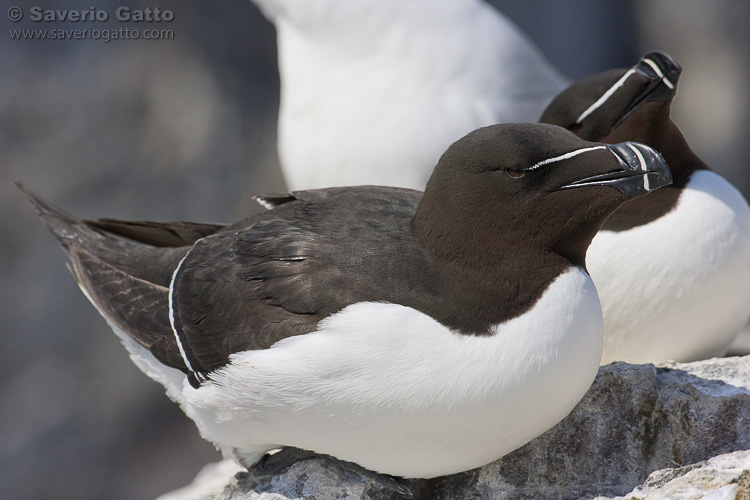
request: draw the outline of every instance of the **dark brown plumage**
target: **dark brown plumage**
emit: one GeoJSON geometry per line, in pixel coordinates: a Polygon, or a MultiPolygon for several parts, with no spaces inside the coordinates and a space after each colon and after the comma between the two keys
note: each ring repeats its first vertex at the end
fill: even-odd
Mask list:
{"type": "Polygon", "coordinates": [[[195,386],[210,372],[227,364],[232,353],[268,348],[282,339],[314,331],[321,320],[352,304],[371,301],[400,304],[425,313],[459,334],[488,335],[492,327],[524,313],[532,307],[554,279],[571,266],[583,266],[587,246],[605,218],[630,196],[606,186],[578,190],[582,179],[614,174],[622,180],[633,177],[642,184],[642,170],[628,169],[607,148],[590,144],[554,125],[508,124],[479,129],[454,144],[440,161],[424,193],[400,188],[366,186],[305,191],[259,198],[273,209],[232,224],[126,222],[107,219],[92,221],[78,220],[18,185],[52,233],[60,240],[70,257],[78,283],[104,316],[162,362],[186,373],[195,386]],[[586,153],[563,161],[557,158],[580,149],[586,153]]]}

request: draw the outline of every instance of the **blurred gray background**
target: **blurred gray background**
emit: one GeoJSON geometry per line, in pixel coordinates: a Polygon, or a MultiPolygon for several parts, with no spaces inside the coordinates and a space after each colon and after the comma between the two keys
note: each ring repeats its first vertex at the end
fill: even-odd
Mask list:
{"type": "MultiPolygon", "coordinates": [[[[284,190],[275,149],[278,78],[274,29],[248,0],[197,1],[193,0],[56,2],[0,0],[0,335],[0,499],[149,499],[188,483],[203,464],[220,457],[156,384],[137,370],[114,335],[77,288],[65,265],[65,256],[11,183],[17,179],[78,216],[160,220],[230,221],[257,211],[249,197],[254,193],[284,190]],[[174,40],[44,40],[11,40],[10,30],[48,27],[29,21],[28,8],[35,5],[51,9],[87,9],[92,5],[113,13],[117,7],[172,9],[176,20],[153,27],[173,29],[174,40]],[[28,17],[15,24],[6,15],[11,6],[21,7],[28,17]]],[[[527,32],[564,74],[575,80],[605,69],[630,66],[645,52],[655,48],[672,54],[684,67],[673,116],[698,155],[750,196],[749,147],[750,3],[743,0],[652,0],[612,1],[498,0],[492,2],[527,32]]],[[[81,27],[62,22],[56,28],[81,27]]]]}

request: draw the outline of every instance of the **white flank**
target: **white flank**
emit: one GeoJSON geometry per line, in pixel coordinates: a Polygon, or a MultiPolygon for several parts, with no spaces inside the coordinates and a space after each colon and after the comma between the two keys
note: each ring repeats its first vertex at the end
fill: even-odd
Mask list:
{"type": "Polygon", "coordinates": [[[597,287],[604,311],[605,329],[603,364],[618,360],[633,363],[648,363],[666,360],[691,361],[723,355],[731,342],[746,323],[750,312],[750,215],[750,208],[740,193],[722,177],[710,171],[696,171],[681,194],[677,207],[653,222],[622,232],[600,231],[594,239],[587,254],[587,267],[597,287]]]}
{"type": "Polygon", "coordinates": [[[614,93],[617,90],[621,87],[630,76],[636,72],[636,69],[631,68],[611,87],[595,102],[581,114],[577,120],[578,125],[589,115],[604,104],[614,93]]]}
{"type": "Polygon", "coordinates": [[[583,269],[574,268],[557,277],[530,312],[497,326],[494,336],[458,335],[424,314],[402,305],[370,302],[354,304],[320,322],[317,332],[285,339],[266,350],[240,352],[230,357],[230,364],[212,373],[212,380],[197,389],[186,386],[182,394],[205,437],[226,449],[233,446],[244,465],[251,465],[267,451],[285,444],[335,456],[379,472],[409,477],[433,477],[475,468],[490,462],[519,447],[556,424],[575,406],[594,380],[600,358],[602,321],[600,306],[592,281],[583,269]]]}

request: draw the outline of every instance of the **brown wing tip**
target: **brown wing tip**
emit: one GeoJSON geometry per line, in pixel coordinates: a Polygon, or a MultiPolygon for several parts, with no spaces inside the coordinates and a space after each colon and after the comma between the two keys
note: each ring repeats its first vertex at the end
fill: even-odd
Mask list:
{"type": "Polygon", "coordinates": [[[63,214],[70,218],[70,216],[59,208],[55,206],[35,193],[22,182],[17,180],[14,183],[21,193],[25,196],[32,206],[37,214],[41,217],[51,213],[54,214],[63,214]]]}
{"type": "Polygon", "coordinates": [[[15,185],[27,199],[36,213],[41,219],[50,232],[52,232],[65,247],[74,236],[73,227],[81,222],[80,220],[36,194],[23,183],[20,181],[14,181],[15,185]]]}

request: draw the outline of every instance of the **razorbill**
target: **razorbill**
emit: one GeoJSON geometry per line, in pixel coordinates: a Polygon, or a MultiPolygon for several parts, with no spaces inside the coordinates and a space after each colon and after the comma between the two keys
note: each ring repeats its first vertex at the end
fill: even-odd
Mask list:
{"type": "Polygon", "coordinates": [[[601,73],[574,84],[553,101],[540,121],[564,126],[585,139],[614,143],[626,140],[639,141],[652,146],[663,154],[674,176],[673,184],[650,197],[626,204],[617,210],[594,239],[587,256],[587,265],[601,298],[605,321],[603,364],[617,360],[639,363],[665,360],[690,361],[722,355],[750,317],[750,208],[741,193],[696,156],[670,117],[670,104],[675,95],[681,67],[666,54],[651,51],[632,68],[601,73]]]}
{"type": "Polygon", "coordinates": [[[507,124],[484,127],[455,142],[441,157],[424,192],[392,187],[348,187],[306,191],[261,198],[272,209],[228,226],[210,224],[85,221],[74,218],[20,186],[46,225],[67,251],[81,289],[117,333],[141,370],[165,387],[169,396],[192,418],[205,438],[249,468],[269,450],[289,446],[330,455],[380,473],[425,479],[482,466],[515,449],[556,424],[574,407],[593,381],[601,354],[602,316],[595,288],[584,268],[585,250],[607,216],[622,203],[672,181],[664,160],[651,148],[632,142],[611,146],[584,141],[558,126],[535,124],[507,124]]]}
{"type": "Polygon", "coordinates": [[[570,83],[555,70],[528,37],[493,7],[481,0],[253,0],[277,29],[279,70],[281,82],[280,108],[278,122],[278,149],[282,171],[289,190],[369,184],[405,187],[423,190],[439,156],[454,141],[474,129],[491,124],[509,122],[535,122],[550,101],[570,83]]]}

